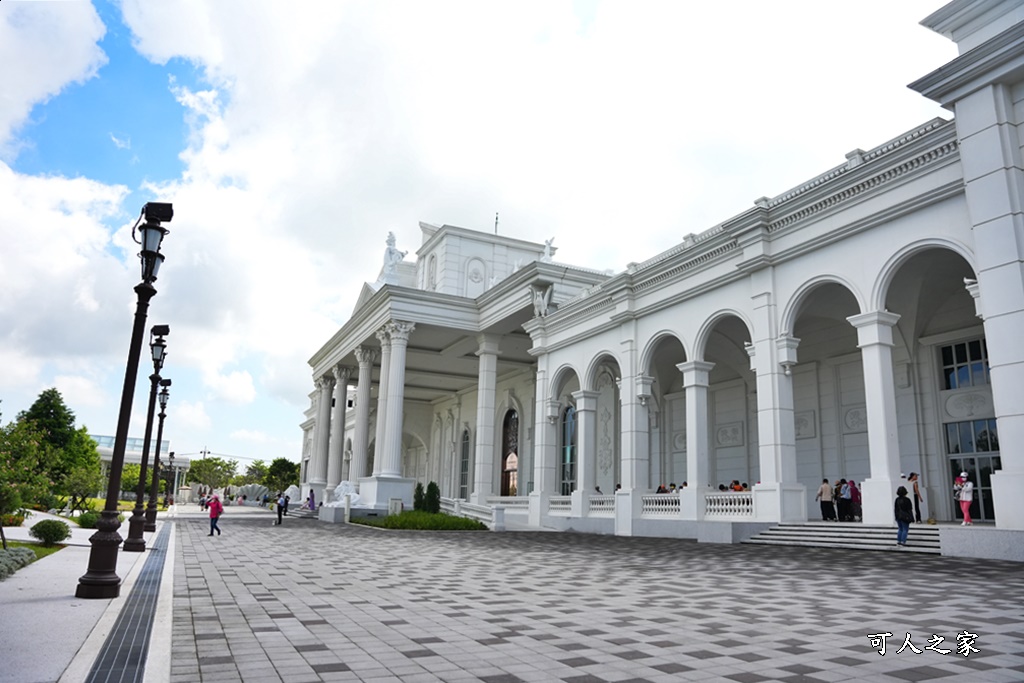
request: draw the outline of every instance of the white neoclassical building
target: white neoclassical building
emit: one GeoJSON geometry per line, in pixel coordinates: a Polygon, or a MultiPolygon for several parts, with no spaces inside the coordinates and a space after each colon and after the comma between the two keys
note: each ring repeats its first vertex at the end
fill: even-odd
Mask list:
{"type": "Polygon", "coordinates": [[[892,498],[903,473],[920,472],[927,516],[954,522],[960,513],[951,496],[952,477],[966,469],[976,485],[974,520],[989,523],[971,528],[975,553],[998,557],[1010,539],[1019,548],[1024,540],[1024,165],[1020,127],[1024,119],[1024,0],[956,0],[922,22],[958,43],[960,56],[909,86],[948,108],[955,118],[931,120],[872,149],[851,151],[844,163],[777,197],[764,197],[747,210],[615,275],[560,263],[552,246],[454,227],[421,224],[423,241],[412,262],[389,241],[380,278],[365,285],[352,316],[310,359],[315,387],[304,424],[303,489],[323,501],[343,479],[357,483],[364,506],[383,509],[396,497],[411,504],[414,483],[438,482],[447,505],[501,509],[506,520],[540,528],[732,541],[771,523],[804,521],[819,517],[814,496],[823,478],[861,481],[865,523],[892,524],[892,498]],[[720,493],[719,483],[749,482],[750,492],[720,493]],[[685,483],[679,494],[654,494],[659,484],[685,483]]]}

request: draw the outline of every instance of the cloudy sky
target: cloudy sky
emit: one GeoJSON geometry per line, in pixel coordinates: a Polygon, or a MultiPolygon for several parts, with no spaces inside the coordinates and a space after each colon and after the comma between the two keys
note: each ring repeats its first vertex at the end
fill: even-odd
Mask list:
{"type": "MultiPolygon", "coordinates": [[[[372,2],[225,0],[0,2],[0,274],[0,411],[8,422],[44,389],[55,385],[91,433],[114,435],[140,270],[130,229],[145,201],[171,201],[176,209],[148,322],[171,325],[165,375],[174,380],[165,433],[178,453],[210,452],[240,459],[299,458],[303,415],[313,385],[307,360],[350,315],[362,281],[376,280],[389,230],[411,259],[420,242],[419,220],[492,231],[495,211],[503,234],[539,242],[554,236],[560,262],[618,271],[749,208],[756,197],[777,195],[838,164],[855,148],[871,149],[945,112],[905,86],[956,56],[954,44],[918,25],[942,0],[659,2],[381,0],[372,2]]],[[[144,357],[130,434],[142,436],[150,366],[144,357]]]]}

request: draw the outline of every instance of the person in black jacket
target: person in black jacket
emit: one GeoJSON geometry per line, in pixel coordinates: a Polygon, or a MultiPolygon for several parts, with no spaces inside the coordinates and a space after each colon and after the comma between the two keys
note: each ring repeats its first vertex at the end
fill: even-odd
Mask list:
{"type": "Polygon", "coordinates": [[[907,496],[908,491],[905,486],[900,486],[897,490],[897,496],[894,502],[894,515],[898,526],[897,541],[898,546],[903,547],[907,545],[907,539],[910,523],[914,521],[914,509],[912,501],[907,496]]]}

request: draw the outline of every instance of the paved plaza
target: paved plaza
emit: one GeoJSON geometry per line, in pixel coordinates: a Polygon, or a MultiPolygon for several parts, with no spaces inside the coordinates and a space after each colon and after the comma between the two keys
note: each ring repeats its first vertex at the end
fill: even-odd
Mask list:
{"type": "Polygon", "coordinates": [[[691,541],[534,532],[480,533],[395,532],[288,518],[282,527],[271,526],[271,514],[232,516],[222,518],[223,536],[209,538],[207,521],[180,514],[175,521],[172,682],[436,681],[564,681],[568,683],[710,680],[737,681],[920,681],[962,676],[964,681],[1024,681],[1024,566],[1018,563],[956,559],[902,553],[698,544],[691,541]],[[867,635],[887,633],[884,656],[867,635]],[[956,651],[960,643],[974,646],[964,656],[956,651]],[[897,653],[910,633],[911,645],[897,653]]]}

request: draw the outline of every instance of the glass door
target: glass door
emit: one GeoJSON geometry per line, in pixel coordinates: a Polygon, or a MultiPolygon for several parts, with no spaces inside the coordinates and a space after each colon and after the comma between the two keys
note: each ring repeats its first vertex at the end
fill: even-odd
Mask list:
{"type": "MultiPolygon", "coordinates": [[[[952,498],[952,481],[963,472],[967,471],[970,481],[974,483],[973,500],[970,509],[972,520],[991,522],[995,520],[991,491],[991,474],[1001,468],[996,420],[988,419],[946,424],[947,450],[949,456],[950,486],[949,491],[952,498]]],[[[959,504],[953,505],[955,519],[963,519],[959,504]]]]}

